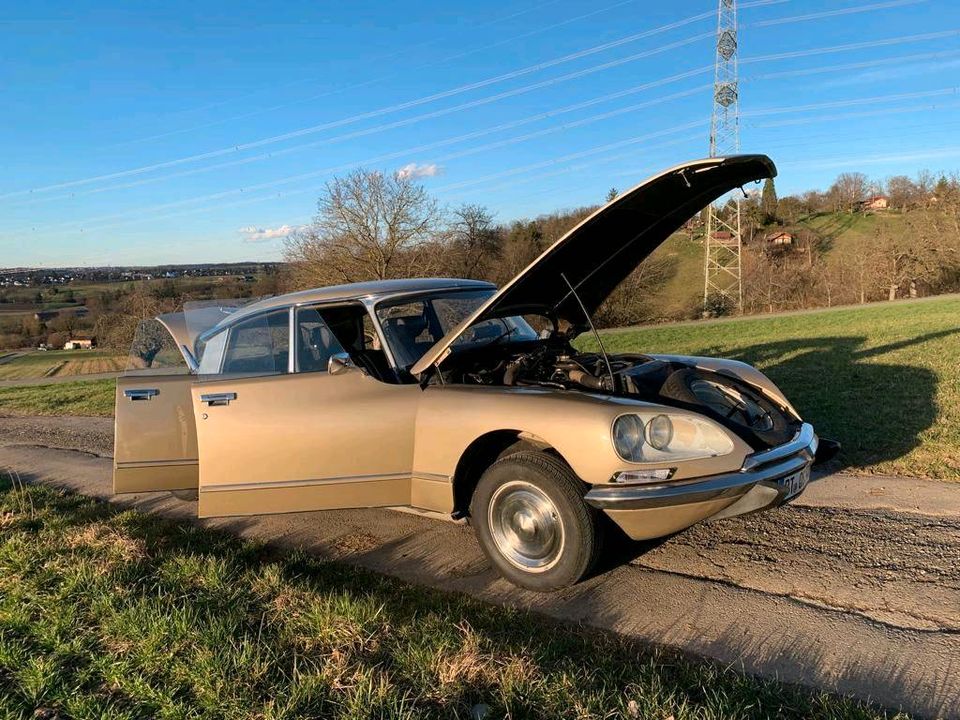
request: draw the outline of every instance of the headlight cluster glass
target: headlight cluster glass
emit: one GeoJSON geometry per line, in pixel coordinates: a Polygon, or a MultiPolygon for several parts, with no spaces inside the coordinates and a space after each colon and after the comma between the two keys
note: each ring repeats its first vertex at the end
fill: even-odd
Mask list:
{"type": "Polygon", "coordinates": [[[631,462],[663,462],[720,456],[733,452],[733,442],[727,433],[719,426],[708,419],[687,415],[652,414],[622,414],[614,422],[612,432],[615,449],[622,459],[631,462]]]}

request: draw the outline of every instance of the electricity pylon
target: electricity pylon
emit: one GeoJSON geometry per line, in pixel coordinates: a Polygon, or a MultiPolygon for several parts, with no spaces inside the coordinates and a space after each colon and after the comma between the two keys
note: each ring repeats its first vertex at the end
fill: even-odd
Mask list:
{"type": "MultiPolygon", "coordinates": [[[[739,114],[736,0],[719,0],[714,88],[710,135],[710,157],[720,157],[739,152],[739,114]]],[[[709,311],[717,301],[735,307],[737,312],[741,312],[743,299],[741,258],[742,242],[739,196],[733,199],[734,207],[722,217],[713,203],[708,206],[705,243],[704,311],[709,311]]]]}

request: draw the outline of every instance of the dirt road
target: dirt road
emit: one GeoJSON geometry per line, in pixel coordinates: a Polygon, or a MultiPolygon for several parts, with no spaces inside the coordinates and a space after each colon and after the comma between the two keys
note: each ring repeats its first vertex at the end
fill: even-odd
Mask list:
{"type": "MultiPolygon", "coordinates": [[[[202,521],[250,537],[264,538],[443,589],[466,592],[496,603],[524,606],[555,617],[580,622],[680,648],[761,674],[863,697],[924,716],[960,717],[960,486],[930,481],[830,476],[812,485],[797,504],[762,515],[705,524],[656,545],[622,544],[616,561],[594,578],[562,593],[539,595],[515,589],[492,573],[467,526],[388,510],[338,511],[202,521]]],[[[0,468],[15,469],[25,480],[58,484],[95,497],[110,498],[111,419],[0,418],[0,468]]],[[[140,510],[193,520],[196,504],[176,501],[165,494],[142,494],[119,500],[140,510]]]]}

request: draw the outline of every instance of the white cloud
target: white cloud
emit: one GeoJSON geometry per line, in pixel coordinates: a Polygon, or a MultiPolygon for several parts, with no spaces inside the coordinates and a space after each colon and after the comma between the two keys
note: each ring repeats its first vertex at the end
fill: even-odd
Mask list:
{"type": "Polygon", "coordinates": [[[245,242],[260,242],[284,238],[301,229],[304,226],[293,226],[285,224],[275,228],[268,228],[253,226],[242,227],[238,230],[244,237],[245,242]]]}
{"type": "Polygon", "coordinates": [[[426,177],[433,177],[442,174],[442,167],[434,163],[420,165],[414,162],[406,165],[396,171],[397,177],[403,179],[414,179],[426,177]]]}

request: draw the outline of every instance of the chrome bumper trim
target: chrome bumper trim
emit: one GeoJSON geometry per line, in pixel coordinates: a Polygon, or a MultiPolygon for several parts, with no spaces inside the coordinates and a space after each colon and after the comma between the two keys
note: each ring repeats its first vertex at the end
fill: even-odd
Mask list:
{"type": "Polygon", "coordinates": [[[812,464],[817,446],[817,438],[812,427],[805,423],[791,441],[780,446],[748,456],[739,472],[647,485],[596,485],[585,495],[585,502],[596,508],[606,510],[627,510],[674,506],[742,496],[758,483],[773,483],[812,464]]]}
{"type": "Polygon", "coordinates": [[[809,453],[811,459],[815,456],[818,445],[818,439],[812,426],[808,423],[803,423],[801,427],[792,440],[784,444],[765,451],[755,453],[746,457],[743,464],[742,471],[751,471],[799,453],[809,453]]]}

